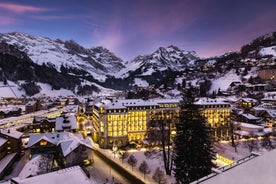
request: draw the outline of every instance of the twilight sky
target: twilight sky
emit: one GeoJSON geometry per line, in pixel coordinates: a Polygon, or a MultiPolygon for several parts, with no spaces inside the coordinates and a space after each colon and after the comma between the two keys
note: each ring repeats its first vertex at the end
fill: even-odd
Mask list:
{"type": "Polygon", "coordinates": [[[237,51],[244,44],[259,36],[276,31],[276,0],[77,0],[6,0],[0,0],[0,32],[4,33],[17,31],[39,36],[43,36],[55,39],[67,40],[71,39],[87,48],[101,45],[109,49],[124,60],[130,60],[139,55],[150,54],[161,46],[175,45],[184,50],[193,50],[197,52],[200,57],[204,57],[220,55],[230,50],[237,51]]]}

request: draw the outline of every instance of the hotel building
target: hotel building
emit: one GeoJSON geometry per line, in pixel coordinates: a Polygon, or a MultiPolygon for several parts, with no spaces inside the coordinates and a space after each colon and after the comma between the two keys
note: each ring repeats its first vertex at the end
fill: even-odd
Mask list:
{"type": "Polygon", "coordinates": [[[179,99],[170,99],[148,100],[147,101],[140,99],[125,99],[123,100],[119,99],[117,100],[103,100],[95,104],[93,108],[93,113],[92,118],[93,126],[92,137],[94,141],[98,143],[101,147],[106,148],[110,148],[114,146],[123,146],[132,141],[136,141],[140,142],[142,139],[147,138],[149,129],[149,123],[153,121],[160,121],[164,122],[166,120],[167,125],[168,123],[173,130],[175,122],[172,120],[176,120],[179,112],[179,99]]]}
{"type": "MultiPolygon", "coordinates": [[[[175,124],[179,121],[180,99],[152,99],[148,100],[136,99],[125,99],[107,100],[105,99],[95,103],[93,107],[92,118],[93,127],[92,134],[93,141],[99,144],[100,147],[105,148],[111,148],[114,146],[118,147],[123,146],[133,141],[140,142],[149,138],[149,132],[154,127],[160,130],[162,123],[165,131],[170,131],[171,138],[175,133],[175,124]]],[[[200,109],[202,110],[202,114],[207,118],[207,122],[209,123],[213,130],[215,138],[226,139],[230,133],[230,104],[223,102],[215,102],[198,100],[196,104],[200,105],[200,109]]]]}

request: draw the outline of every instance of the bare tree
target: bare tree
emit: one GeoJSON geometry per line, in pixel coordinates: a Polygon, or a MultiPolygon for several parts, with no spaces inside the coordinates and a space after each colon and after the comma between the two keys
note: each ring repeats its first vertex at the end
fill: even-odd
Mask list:
{"type": "Polygon", "coordinates": [[[249,139],[245,141],[244,142],[244,146],[251,152],[254,150],[258,150],[259,149],[257,140],[256,136],[251,135],[249,139]]]}
{"type": "Polygon", "coordinates": [[[149,140],[161,143],[161,148],[165,170],[167,175],[171,175],[172,165],[173,161],[172,160],[173,151],[171,148],[172,143],[171,138],[171,130],[172,126],[176,126],[173,124],[175,124],[176,114],[172,111],[160,111],[153,115],[153,119],[150,121],[150,125],[149,134],[148,133],[149,140]]]}
{"type": "Polygon", "coordinates": [[[266,133],[263,137],[262,142],[261,140],[261,145],[268,150],[271,150],[275,148],[275,146],[272,142],[270,136],[271,138],[271,133],[266,133]]]}

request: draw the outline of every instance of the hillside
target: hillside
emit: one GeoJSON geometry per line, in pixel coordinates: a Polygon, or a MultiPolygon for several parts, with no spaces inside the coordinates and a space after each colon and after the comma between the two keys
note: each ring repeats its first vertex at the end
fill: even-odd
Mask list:
{"type": "Polygon", "coordinates": [[[44,93],[51,94],[51,92],[59,94],[56,90],[63,90],[64,94],[87,95],[101,93],[111,93],[115,91],[120,91],[150,87],[151,91],[153,90],[161,95],[165,95],[169,94],[174,95],[181,93],[181,89],[190,85],[198,86],[202,93],[211,93],[220,89],[224,90],[229,83],[234,80],[239,81],[243,81],[258,77],[258,70],[266,67],[273,68],[275,63],[276,51],[276,33],[264,35],[241,47],[241,52],[229,52],[224,55],[211,58],[203,59],[199,58],[195,51],[185,51],[180,49],[175,46],[161,47],[151,54],[137,57],[131,61],[127,62],[122,60],[107,49],[102,47],[85,48],[73,41],[52,40],[48,38],[29,35],[25,33],[15,33],[0,34],[0,86],[6,91],[13,89],[20,96],[25,95],[30,96],[40,93],[44,93]],[[256,67],[252,70],[251,71],[251,67],[256,67]]]}

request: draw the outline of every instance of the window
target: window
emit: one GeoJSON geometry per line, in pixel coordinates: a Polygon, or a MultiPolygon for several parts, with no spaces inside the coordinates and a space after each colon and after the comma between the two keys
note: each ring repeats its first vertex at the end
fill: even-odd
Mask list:
{"type": "Polygon", "coordinates": [[[40,141],[40,146],[43,146],[47,145],[47,141],[43,140],[40,141]]]}

